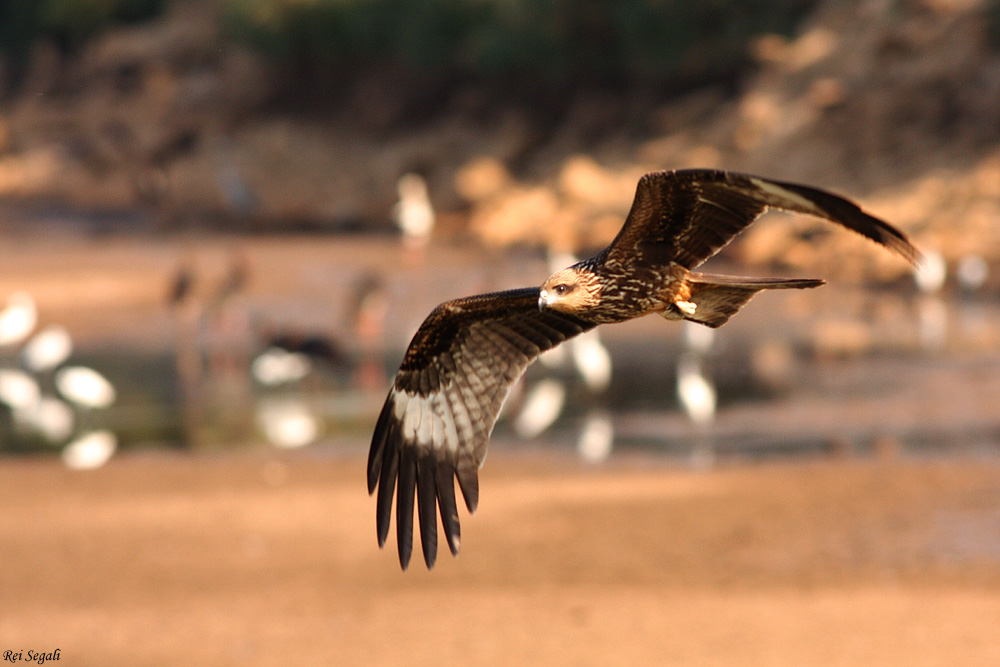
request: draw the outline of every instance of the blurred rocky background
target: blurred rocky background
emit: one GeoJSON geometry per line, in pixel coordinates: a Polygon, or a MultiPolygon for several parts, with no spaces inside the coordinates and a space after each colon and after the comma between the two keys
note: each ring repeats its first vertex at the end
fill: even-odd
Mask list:
{"type": "MultiPolygon", "coordinates": [[[[640,174],[651,169],[703,166],[742,170],[824,186],[849,194],[955,264],[972,252],[994,266],[1000,258],[1000,8],[996,0],[783,0],[771,3],[599,2],[352,0],[10,0],[0,7],[0,196],[4,202],[42,202],[103,211],[141,211],[141,224],[156,232],[184,229],[386,231],[391,225],[399,178],[410,171],[423,177],[438,217],[437,238],[473,237],[492,246],[526,245],[575,252],[603,245],[616,232],[640,174]]],[[[756,228],[727,252],[741,262],[816,267],[837,275],[895,280],[906,267],[854,239],[805,222],[756,228]]]]}

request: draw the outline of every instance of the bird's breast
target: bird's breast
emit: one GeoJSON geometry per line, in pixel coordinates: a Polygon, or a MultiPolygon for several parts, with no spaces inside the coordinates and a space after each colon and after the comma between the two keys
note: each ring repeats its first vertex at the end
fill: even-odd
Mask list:
{"type": "Polygon", "coordinates": [[[665,304],[664,295],[673,293],[683,282],[670,267],[651,267],[642,269],[631,268],[627,271],[617,272],[611,271],[601,275],[601,297],[599,305],[588,314],[588,319],[602,323],[620,322],[662,310],[665,304]]]}

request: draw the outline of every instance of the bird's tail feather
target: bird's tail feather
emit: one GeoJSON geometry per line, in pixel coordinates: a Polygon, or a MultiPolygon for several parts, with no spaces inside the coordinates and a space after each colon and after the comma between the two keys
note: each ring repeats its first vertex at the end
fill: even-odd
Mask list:
{"type": "Polygon", "coordinates": [[[826,282],[819,279],[793,279],[741,277],[695,273],[691,273],[687,279],[691,292],[690,300],[696,307],[691,315],[684,315],[684,319],[716,328],[723,324],[738,311],[759,291],[771,289],[801,289],[818,287],[826,282]]]}

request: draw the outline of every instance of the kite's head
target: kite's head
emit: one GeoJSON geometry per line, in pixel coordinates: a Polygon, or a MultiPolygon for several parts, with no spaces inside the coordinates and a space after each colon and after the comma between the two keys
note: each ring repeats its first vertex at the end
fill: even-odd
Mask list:
{"type": "Polygon", "coordinates": [[[601,292],[600,283],[596,274],[586,269],[577,267],[571,267],[557,272],[547,279],[541,288],[539,299],[539,309],[550,308],[554,310],[570,314],[580,315],[600,304],[601,292]]]}

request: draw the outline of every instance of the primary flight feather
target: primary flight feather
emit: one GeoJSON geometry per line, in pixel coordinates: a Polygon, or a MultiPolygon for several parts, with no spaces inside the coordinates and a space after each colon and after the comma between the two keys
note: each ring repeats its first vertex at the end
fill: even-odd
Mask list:
{"type": "Polygon", "coordinates": [[[425,562],[429,569],[436,559],[438,510],[449,550],[457,555],[460,539],[455,479],[471,514],[478,503],[478,475],[495,421],[512,385],[539,354],[598,325],[624,321],[652,313],[674,320],[684,319],[713,327],[721,326],[761,290],[819,287],[824,281],[816,279],[761,279],[700,274],[693,271],[769,208],[804,213],[842,225],[890,249],[915,265],[920,254],[901,232],[839,196],[811,187],[718,170],[682,170],[648,173],[638,183],[634,202],[621,231],[608,247],[595,256],[553,274],[541,286],[480,295],[444,302],[427,317],[410,343],[377,422],[368,458],[368,493],[377,493],[377,534],[380,547],[387,541],[395,493],[397,541],[400,564],[405,570],[412,554],[414,495],[425,562]]]}

